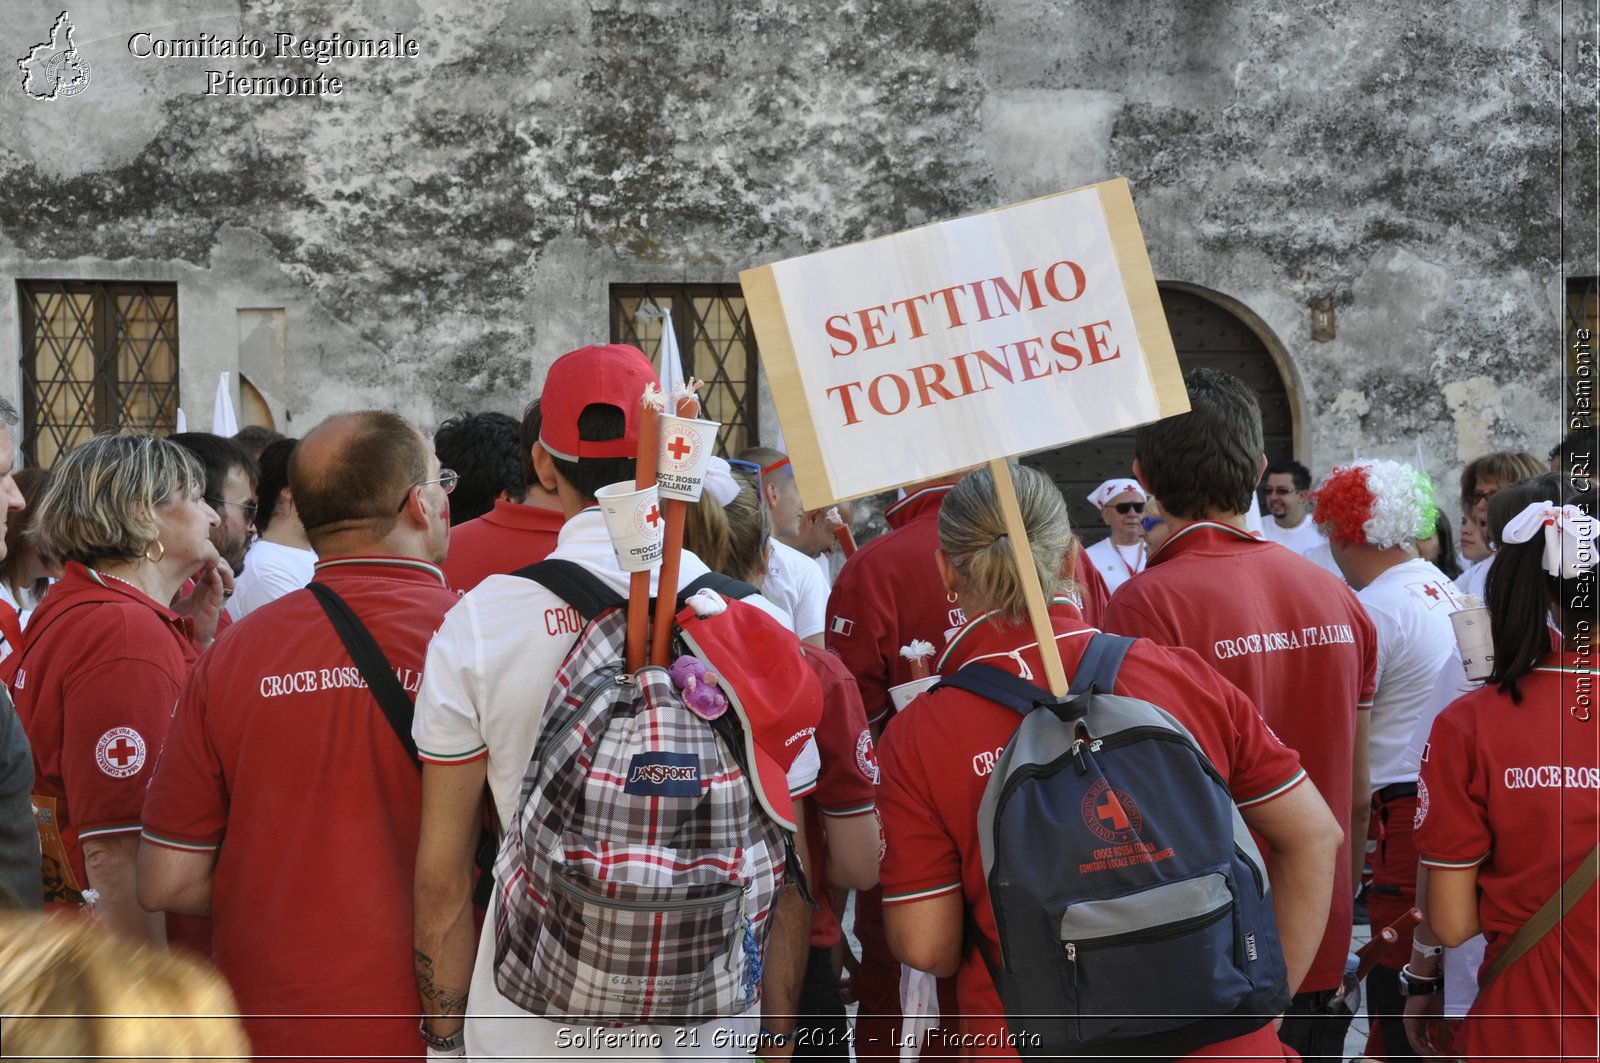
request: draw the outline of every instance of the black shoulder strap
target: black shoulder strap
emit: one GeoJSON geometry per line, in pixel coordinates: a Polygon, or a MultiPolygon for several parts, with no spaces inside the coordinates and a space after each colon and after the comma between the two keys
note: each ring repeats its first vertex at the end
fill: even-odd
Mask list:
{"type": "Polygon", "coordinates": [[[1102,693],[1111,693],[1124,658],[1136,640],[1130,637],[1098,632],[1091,637],[1070,684],[1073,693],[1085,693],[1092,687],[1102,693]]]}
{"type": "Polygon", "coordinates": [[[1056,700],[1050,692],[994,666],[978,663],[969,663],[937,685],[958,688],[995,702],[1025,715],[1041,704],[1054,704],[1056,700]]]}
{"type": "Polygon", "coordinates": [[[699,577],[683,587],[679,593],[680,599],[685,599],[702,589],[709,589],[727,598],[742,600],[759,593],[759,589],[753,585],[722,573],[711,571],[699,577]]]}
{"type": "Polygon", "coordinates": [[[312,582],[307,587],[322,606],[351,656],[408,756],[420,771],[421,765],[411,731],[414,705],[405,692],[384,653],[355,613],[339,595],[324,584],[312,582]]]}
{"type": "Polygon", "coordinates": [[[580,564],[560,559],[547,559],[510,573],[515,576],[532,580],[546,587],[576,609],[587,622],[609,609],[626,605],[626,600],[580,564]]]}

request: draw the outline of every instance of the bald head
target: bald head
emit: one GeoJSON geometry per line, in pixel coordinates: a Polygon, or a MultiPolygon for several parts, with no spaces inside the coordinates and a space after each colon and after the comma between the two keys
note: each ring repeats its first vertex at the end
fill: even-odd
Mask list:
{"type": "Polygon", "coordinates": [[[431,448],[415,426],[395,413],[374,410],[335,415],[316,427],[298,444],[290,460],[289,485],[308,537],[315,549],[320,538],[356,529],[377,539],[387,534],[395,523],[410,487],[429,478],[431,448]]]}

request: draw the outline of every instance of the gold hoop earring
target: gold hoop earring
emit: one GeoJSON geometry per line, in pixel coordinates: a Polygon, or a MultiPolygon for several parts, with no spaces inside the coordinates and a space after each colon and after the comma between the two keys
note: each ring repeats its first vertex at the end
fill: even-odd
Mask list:
{"type": "Polygon", "coordinates": [[[958,600],[958,594],[953,590],[947,590],[947,602],[954,605],[958,600]]]}
{"type": "Polygon", "coordinates": [[[159,564],[165,556],[165,548],[163,543],[158,539],[153,541],[151,545],[157,547],[158,551],[155,557],[150,557],[150,545],[147,545],[143,553],[144,558],[152,564],[159,564]]]}

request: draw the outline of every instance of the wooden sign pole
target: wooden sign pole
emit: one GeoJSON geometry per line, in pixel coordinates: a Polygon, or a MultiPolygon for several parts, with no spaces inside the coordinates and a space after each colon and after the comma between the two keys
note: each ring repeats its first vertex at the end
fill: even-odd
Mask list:
{"type": "Polygon", "coordinates": [[[1047,686],[1058,699],[1068,694],[1068,682],[1041,586],[1026,536],[1026,531],[1007,460],[997,459],[988,463],[1004,518],[1013,558],[1023,585],[1029,613],[1047,678],[1047,686]]]}

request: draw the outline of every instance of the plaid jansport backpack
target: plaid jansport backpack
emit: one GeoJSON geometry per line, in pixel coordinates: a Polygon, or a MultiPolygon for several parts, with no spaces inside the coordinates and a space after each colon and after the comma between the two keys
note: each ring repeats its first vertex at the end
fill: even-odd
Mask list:
{"type": "MultiPolygon", "coordinates": [[[[753,754],[739,722],[749,718],[729,687],[730,711],[712,722],[690,712],[664,667],[642,668],[635,684],[624,675],[625,601],[574,563],[546,560],[519,573],[555,591],[588,621],[554,678],[534,754],[524,776],[516,822],[509,825],[495,864],[495,975],[500,992],[528,1012],[553,1019],[626,1025],[693,1024],[745,1011],[757,1002],[770,913],[785,879],[791,836],[764,810],[746,766],[753,754]]],[[[794,637],[757,608],[729,600],[728,612],[705,621],[736,625],[739,643],[772,653],[762,640],[794,637]]],[[[673,650],[696,654],[691,633],[679,628],[673,650]]],[[[697,626],[685,610],[678,623],[697,626]]]]}
{"type": "Polygon", "coordinates": [[[1264,864],[1224,780],[1180,721],[1147,701],[1110,694],[1131,639],[1096,633],[1086,649],[1065,700],[988,664],[969,664],[942,681],[1014,709],[1025,717],[990,775],[978,813],[982,862],[1002,953],[977,946],[996,984],[1016,1046],[1022,1056],[1170,1059],[1262,1027],[1288,1005],[1289,991],[1264,864]]]}

